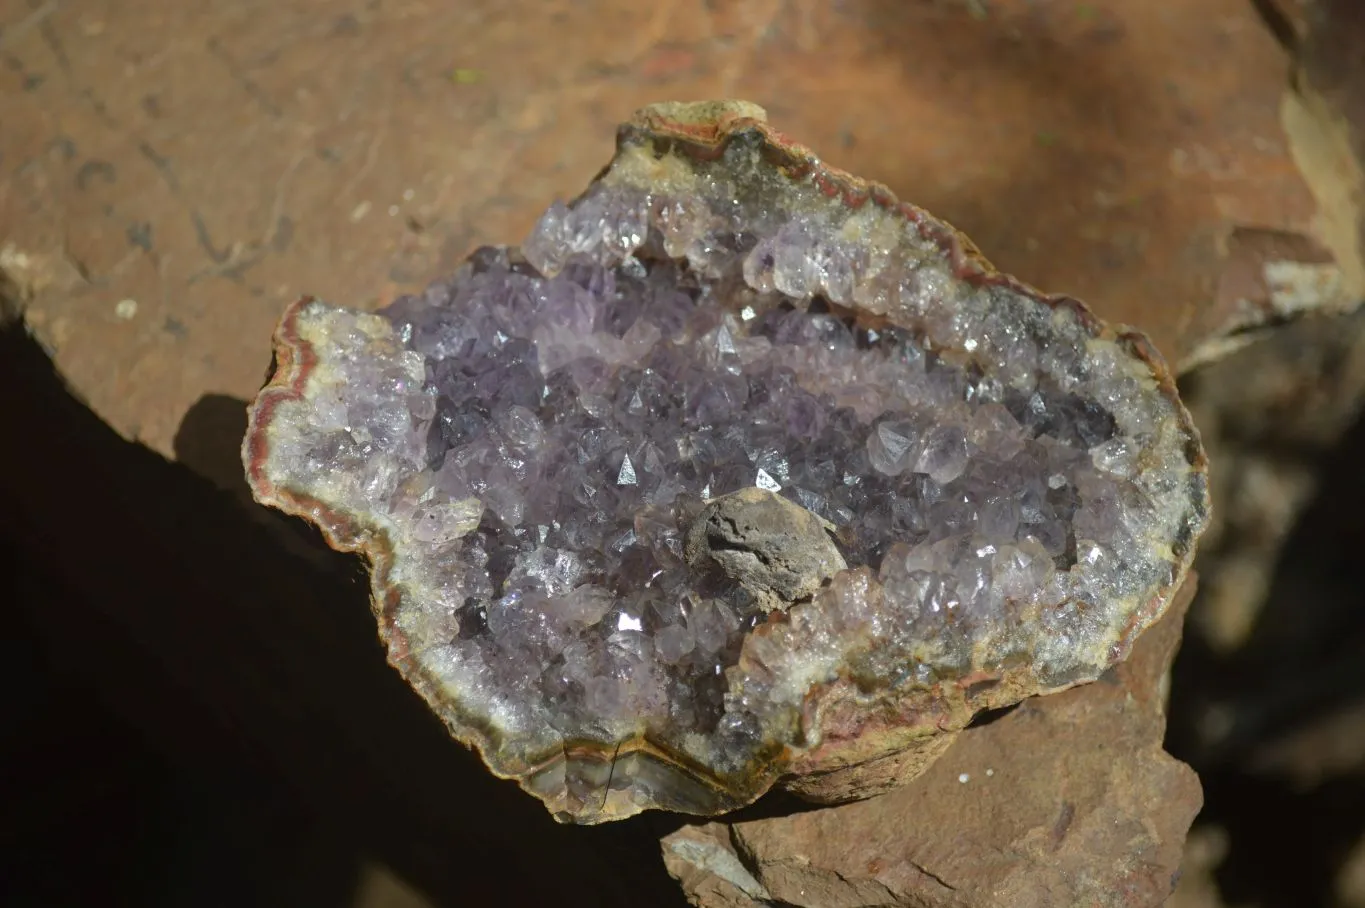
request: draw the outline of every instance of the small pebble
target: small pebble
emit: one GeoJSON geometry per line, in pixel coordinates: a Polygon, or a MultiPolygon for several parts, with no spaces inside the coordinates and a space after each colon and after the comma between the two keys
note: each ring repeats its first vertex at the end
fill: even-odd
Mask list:
{"type": "Polygon", "coordinates": [[[114,310],[116,317],[122,320],[130,320],[136,316],[138,305],[136,300],[129,298],[121,300],[117,303],[114,310]]]}
{"type": "Polygon", "coordinates": [[[963,773],[959,775],[958,780],[959,782],[964,784],[968,782],[970,777],[968,773],[963,773]]]}

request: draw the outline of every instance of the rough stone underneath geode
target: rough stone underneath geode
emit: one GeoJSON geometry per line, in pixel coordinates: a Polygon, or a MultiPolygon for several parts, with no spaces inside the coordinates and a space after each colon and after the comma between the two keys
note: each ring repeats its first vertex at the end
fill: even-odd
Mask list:
{"type": "MultiPolygon", "coordinates": [[[[938,699],[980,708],[1097,677],[1159,611],[1203,521],[1204,492],[1192,430],[1147,363],[1071,307],[1053,307],[1011,284],[960,280],[948,255],[896,210],[857,211],[764,162],[740,133],[713,161],[694,157],[662,176],[646,143],[624,137],[614,165],[573,205],[551,207],[521,250],[482,248],[457,275],[374,315],[305,301],[288,314],[280,332],[281,376],[256,405],[246,456],[258,497],[315,519],[342,544],[374,555],[376,596],[396,664],[497,773],[518,778],[565,819],[606,820],[654,806],[711,814],[752,800],[805,756],[868,729],[932,733],[938,699]]],[[[853,741],[830,765],[878,753],[853,741]]]]}

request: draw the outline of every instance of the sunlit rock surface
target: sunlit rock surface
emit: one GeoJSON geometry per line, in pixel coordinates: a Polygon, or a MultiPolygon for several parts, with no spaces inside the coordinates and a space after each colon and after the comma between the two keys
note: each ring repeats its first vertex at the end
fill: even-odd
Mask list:
{"type": "Polygon", "coordinates": [[[288,311],[277,335],[278,371],[255,405],[243,456],[258,499],[318,522],[336,545],[371,555],[376,607],[394,664],[497,774],[517,778],[565,821],[611,820],[651,807],[715,814],[752,800],[779,779],[822,801],[861,796],[921,770],[975,711],[1098,677],[1159,614],[1184,573],[1207,511],[1202,451],[1161,362],[1140,336],[1114,334],[1074,301],[1051,299],[992,271],[949,226],[817,161],[767,128],[756,107],[736,104],[650,107],[622,129],[614,162],[574,203],[550,207],[520,249],[480,248],[456,275],[374,314],[303,300],[288,311]]]}

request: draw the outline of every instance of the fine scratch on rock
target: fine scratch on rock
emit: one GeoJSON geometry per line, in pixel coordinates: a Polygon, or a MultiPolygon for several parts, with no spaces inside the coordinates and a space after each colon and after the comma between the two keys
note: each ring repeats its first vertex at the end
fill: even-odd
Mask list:
{"type": "Polygon", "coordinates": [[[34,9],[23,18],[12,25],[0,29],[0,49],[8,49],[30,31],[39,26],[55,12],[59,5],[58,0],[47,0],[42,5],[34,9]]]}
{"type": "Polygon", "coordinates": [[[255,81],[251,79],[236,61],[226,50],[216,36],[210,36],[205,45],[211,55],[221,63],[231,79],[242,88],[245,93],[260,106],[263,111],[273,118],[283,117],[283,110],[271,100],[255,81]]]}
{"type": "Polygon", "coordinates": [[[168,159],[161,155],[148,143],[144,141],[137,145],[140,154],[151,163],[173,194],[179,197],[181,190],[179,181],[168,159]]]}
{"type": "MultiPolygon", "coordinates": [[[[746,6],[745,24],[749,27],[747,35],[743,36],[743,44],[755,48],[762,45],[767,34],[774,27],[774,23],[783,4],[783,0],[773,0],[754,9],[752,5],[746,6]]],[[[751,59],[749,55],[729,55],[719,75],[722,96],[729,97],[735,93],[735,87],[743,76],[751,59]]]]}
{"type": "Polygon", "coordinates": [[[338,195],[339,198],[349,198],[368,175],[377,163],[379,155],[379,149],[387,135],[391,111],[390,99],[386,95],[379,109],[379,122],[368,144],[360,167],[344,185],[338,195]]]}
{"type": "Polygon", "coordinates": [[[843,883],[849,886],[851,890],[861,893],[865,887],[859,884],[870,883],[885,897],[887,905],[896,905],[899,901],[893,891],[887,886],[878,880],[870,878],[854,879],[836,871],[835,876],[843,883]]]}
{"type": "Polygon", "coordinates": [[[191,284],[209,276],[239,275],[265,257],[286,228],[287,219],[284,214],[287,195],[287,185],[308,155],[300,149],[295,155],[276,183],[266,227],[260,238],[253,242],[236,241],[231,244],[226,253],[216,250],[208,240],[207,225],[196,214],[195,225],[202,243],[216,264],[193,273],[189,279],[191,284]]]}
{"type": "Polygon", "coordinates": [[[671,27],[676,4],[670,3],[657,3],[652,6],[652,13],[646,26],[638,31],[639,36],[630,51],[623,55],[632,65],[645,56],[655,47],[667,40],[671,27]]]}
{"type": "Polygon", "coordinates": [[[957,891],[957,887],[950,883],[945,879],[922,864],[907,857],[906,862],[924,875],[935,881],[945,888],[950,891],[957,891]]]}

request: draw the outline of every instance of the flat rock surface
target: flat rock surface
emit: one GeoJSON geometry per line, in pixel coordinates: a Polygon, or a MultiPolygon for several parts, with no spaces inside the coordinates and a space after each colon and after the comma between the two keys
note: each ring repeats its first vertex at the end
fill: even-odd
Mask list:
{"type": "Polygon", "coordinates": [[[767,107],[772,123],[846,170],[882,183],[966,231],[998,266],[1050,291],[1077,294],[1107,318],[1135,323],[1174,361],[1183,342],[1226,315],[1212,305],[1267,297],[1261,259],[1329,262],[1315,236],[1317,207],[1295,164],[1280,112],[1290,62],[1246,0],[1175,0],[1165,3],[1004,3],[957,0],[750,0],[721,4],[696,0],[475,0],[454,4],[336,0],[191,4],[153,0],[125,9],[116,5],[0,0],[0,244],[4,266],[36,292],[27,316],[79,392],[120,432],[170,455],[185,411],[209,393],[245,400],[258,389],[269,357],[269,333],[286,303],[305,291],[340,304],[375,306],[447,272],[475,243],[519,241],[552,198],[577,193],[610,155],[615,126],[641,105],[662,100],[742,96],[767,107]]]}
{"type": "Polygon", "coordinates": [[[1179,642],[1181,624],[1193,589],[1187,585],[1166,617],[1140,639],[1130,660],[1095,682],[1060,694],[1029,700],[995,720],[967,730],[925,774],[901,790],[861,802],[779,816],[683,827],[662,841],[665,862],[695,905],[713,908],[778,904],[817,908],[856,908],[898,905],[928,908],[1161,905],[1175,886],[1185,835],[1203,800],[1194,771],[1164,752],[1164,678],[1179,642]]]}

